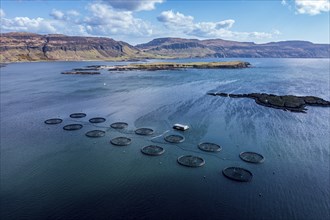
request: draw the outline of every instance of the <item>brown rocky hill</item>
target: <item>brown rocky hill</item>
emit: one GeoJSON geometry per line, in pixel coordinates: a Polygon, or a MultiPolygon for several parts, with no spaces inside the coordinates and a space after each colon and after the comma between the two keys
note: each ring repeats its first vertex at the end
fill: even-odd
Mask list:
{"type": "Polygon", "coordinates": [[[243,57],[266,58],[330,58],[330,48],[329,44],[316,44],[306,41],[290,41],[274,42],[263,44],[256,44],[252,42],[242,42],[230,41],[219,39],[204,40],[173,38],[157,38],[145,44],[136,45],[136,47],[144,51],[152,54],[173,57],[243,57]]]}
{"type": "Polygon", "coordinates": [[[2,33],[0,39],[0,63],[7,62],[26,61],[59,60],[124,60],[154,58],[178,58],[201,57],[228,57],[285,58],[330,58],[330,48],[329,44],[315,44],[305,41],[291,41],[275,42],[263,44],[256,44],[252,42],[240,42],[217,39],[204,40],[176,38],[161,38],[155,39],[145,44],[134,46],[121,41],[116,41],[110,38],[98,37],[69,36],[56,34],[44,35],[29,33],[2,33]]]}
{"type": "Polygon", "coordinates": [[[114,40],[109,38],[90,37],[68,36],[55,34],[47,35],[42,35],[30,33],[7,33],[1,34],[0,45],[0,54],[1,62],[29,61],[52,60],[120,60],[143,57],[146,56],[140,50],[129,44],[124,42],[114,40]]]}

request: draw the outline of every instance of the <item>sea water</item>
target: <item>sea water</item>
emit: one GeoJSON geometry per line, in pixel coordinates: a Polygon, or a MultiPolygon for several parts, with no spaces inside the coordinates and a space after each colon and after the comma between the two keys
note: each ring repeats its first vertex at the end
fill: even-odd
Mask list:
{"type": "MultiPolygon", "coordinates": [[[[330,214],[330,191],[329,108],[307,106],[307,113],[294,113],[257,105],[253,99],[237,99],[209,96],[206,92],[245,93],[270,93],[278,95],[313,95],[330,101],[329,59],[239,59],[252,63],[251,69],[188,69],[184,70],[109,72],[103,69],[100,75],[64,75],[60,72],[91,65],[110,65],[123,63],[99,62],[50,62],[9,64],[1,70],[1,219],[302,219],[327,219],[330,214]],[[235,182],[222,176],[222,169],[236,165],[249,170],[253,173],[253,181],[246,183],[235,182]],[[203,167],[195,168],[183,167],[176,162],[180,155],[195,155],[203,158],[206,162],[203,167]],[[249,164],[239,159],[239,152],[252,151],[262,154],[266,160],[261,164],[249,164]],[[154,157],[143,155],[140,150],[142,146],[157,144],[165,149],[164,155],[154,157]],[[200,142],[212,142],[220,145],[223,149],[218,153],[201,152],[197,146],[200,142]],[[170,144],[163,141],[163,137],[170,134],[177,134],[185,136],[185,142],[178,144],[170,144]],[[131,138],[132,142],[129,146],[120,147],[110,144],[111,139],[120,136],[131,138]],[[156,132],[151,136],[137,136],[133,130],[141,127],[151,128],[156,132]],[[87,138],[84,133],[95,129],[106,131],[105,136],[100,138],[87,138]],[[119,121],[127,122],[129,127],[121,132],[110,128],[110,124],[119,121]],[[85,127],[76,131],[64,131],[63,125],[80,122],[85,127]],[[172,129],[174,123],[188,124],[191,129],[178,133],[172,129]],[[56,125],[45,125],[44,120],[55,117],[63,119],[63,123],[56,125]],[[105,117],[106,123],[92,124],[87,121],[93,117],[105,117]],[[68,116],[76,112],[87,113],[87,118],[73,119],[68,116]]],[[[199,60],[177,60],[174,62],[186,62],[199,60]]]]}

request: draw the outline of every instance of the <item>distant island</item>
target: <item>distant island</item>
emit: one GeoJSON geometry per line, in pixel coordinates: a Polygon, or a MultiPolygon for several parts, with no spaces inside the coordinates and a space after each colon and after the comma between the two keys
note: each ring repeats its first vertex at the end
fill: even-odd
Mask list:
{"type": "Polygon", "coordinates": [[[167,70],[184,69],[188,68],[203,69],[226,69],[230,68],[234,69],[241,68],[247,68],[251,64],[247,62],[237,61],[232,61],[230,62],[201,62],[179,63],[169,63],[171,62],[163,63],[145,63],[139,64],[119,65],[113,66],[108,68],[109,71],[119,71],[140,70],[147,70],[151,71],[160,70],[167,70]]]}
{"type": "Polygon", "coordinates": [[[163,62],[141,63],[134,63],[126,65],[116,65],[112,66],[100,65],[96,65],[88,66],[84,68],[76,68],[71,71],[62,72],[62,74],[67,74],[90,75],[96,75],[101,73],[96,71],[103,69],[110,71],[128,71],[145,70],[149,71],[166,70],[172,70],[192,68],[199,69],[231,69],[246,68],[250,66],[251,64],[247,62],[239,61],[229,61],[227,62],[201,62],[179,63],[163,62]]]}
{"type": "Polygon", "coordinates": [[[312,96],[305,96],[285,95],[281,96],[272,94],[261,93],[239,94],[231,94],[220,92],[211,92],[207,95],[226,97],[235,98],[249,98],[255,100],[256,104],[272,108],[286,110],[284,111],[299,112],[306,113],[306,106],[330,107],[330,102],[318,97],[312,96]]]}
{"type": "Polygon", "coordinates": [[[2,33],[0,37],[0,63],[35,61],[59,61],[94,60],[121,61],[125,61],[149,59],[189,58],[217,57],[218,58],[226,58],[230,57],[235,58],[330,58],[330,48],[329,44],[316,44],[306,41],[287,41],[258,44],[251,42],[241,42],[218,39],[201,40],[195,39],[171,38],[161,38],[155,39],[147,43],[134,46],[122,41],[117,41],[110,38],[100,37],[69,36],[58,34],[41,35],[32,33],[17,32],[10,33],[2,33]]]}

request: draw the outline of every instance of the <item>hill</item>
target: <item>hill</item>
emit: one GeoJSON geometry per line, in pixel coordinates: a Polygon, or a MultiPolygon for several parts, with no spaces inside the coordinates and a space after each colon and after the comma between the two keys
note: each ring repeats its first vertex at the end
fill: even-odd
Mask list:
{"type": "Polygon", "coordinates": [[[44,35],[29,33],[7,33],[1,35],[0,56],[2,62],[29,61],[52,60],[122,60],[147,56],[140,52],[140,50],[129,44],[124,42],[114,40],[110,38],[91,37],[69,36],[56,34],[44,35]]]}
{"type": "Polygon", "coordinates": [[[133,46],[125,42],[114,40],[110,38],[98,37],[69,36],[57,34],[44,35],[29,33],[14,32],[12,33],[2,33],[0,39],[0,63],[8,62],[29,61],[41,61],[64,60],[72,61],[77,60],[111,60],[116,61],[125,60],[153,58],[175,58],[206,57],[261,58],[330,58],[330,48],[329,44],[315,44],[305,41],[287,41],[258,44],[251,42],[241,42],[218,39],[201,40],[195,39],[173,38],[161,38],[155,39],[147,43],[133,46]]]}
{"type": "Polygon", "coordinates": [[[330,58],[330,49],[329,44],[316,44],[306,41],[290,41],[274,42],[263,44],[258,44],[251,42],[244,42],[230,41],[219,39],[202,40],[192,39],[170,38],[157,38],[145,44],[142,44],[135,46],[145,52],[158,55],[173,57],[218,57],[241,57],[264,58],[330,58]]]}

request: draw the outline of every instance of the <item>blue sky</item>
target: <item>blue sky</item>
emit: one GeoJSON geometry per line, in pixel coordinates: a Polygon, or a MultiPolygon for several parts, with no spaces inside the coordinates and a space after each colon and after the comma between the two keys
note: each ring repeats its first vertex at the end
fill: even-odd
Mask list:
{"type": "Polygon", "coordinates": [[[259,43],[286,40],[305,40],[317,43],[329,43],[329,14],[330,4],[329,0],[277,0],[257,1],[247,0],[243,1],[223,0],[204,1],[196,0],[89,0],[1,0],[1,32],[24,31],[44,34],[53,33],[58,33],[70,35],[103,36],[125,41],[132,44],[143,43],[157,37],[177,37],[207,39],[221,38],[222,39],[242,41],[253,41],[259,43]]]}

